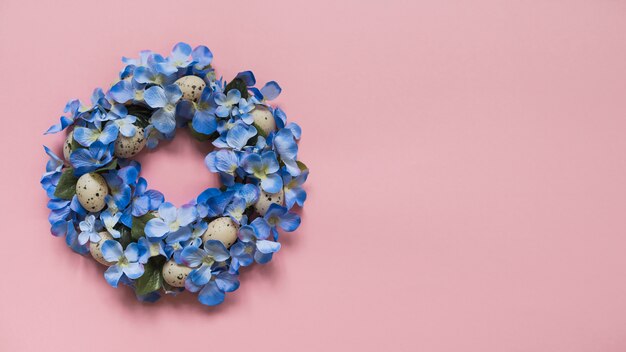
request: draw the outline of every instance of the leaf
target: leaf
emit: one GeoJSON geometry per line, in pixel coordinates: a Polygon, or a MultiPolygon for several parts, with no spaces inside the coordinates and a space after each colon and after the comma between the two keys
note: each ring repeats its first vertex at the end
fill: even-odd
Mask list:
{"type": "Polygon", "coordinates": [[[80,148],[85,148],[81,145],[72,137],[70,150],[74,151],[80,148]]]}
{"type": "Polygon", "coordinates": [[[127,245],[131,243],[132,239],[131,238],[131,229],[125,226],[120,222],[115,227],[116,230],[120,231],[120,235],[121,235],[119,239],[117,239],[125,249],[127,245]]]}
{"type": "Polygon", "coordinates": [[[132,220],[131,236],[134,241],[137,241],[141,237],[145,235],[145,231],[144,230],[147,222],[156,217],[152,213],[148,213],[140,217],[133,217],[132,220]]]}
{"type": "Polygon", "coordinates": [[[304,163],[300,161],[296,161],[296,162],[298,166],[301,171],[305,171],[309,169],[308,168],[304,163]]]}
{"type": "Polygon", "coordinates": [[[105,166],[94,171],[97,172],[106,171],[116,169],[117,165],[117,159],[114,159],[114,160],[105,166]]]}
{"type": "Polygon", "coordinates": [[[236,78],[227,84],[224,90],[224,94],[227,94],[229,90],[234,89],[236,89],[240,91],[241,95],[242,98],[247,99],[249,96],[247,86],[244,80],[240,78],[236,78]]]}
{"type": "Polygon", "coordinates": [[[74,170],[72,167],[68,167],[63,171],[56,188],[54,194],[55,197],[67,200],[71,200],[76,192],[76,185],[78,178],[74,174],[74,170]]]}
{"type": "Polygon", "coordinates": [[[151,258],[144,266],[144,274],[136,280],[135,285],[135,290],[137,295],[146,295],[161,288],[163,284],[162,272],[162,268],[164,263],[164,258],[160,256],[151,258]]]}
{"type": "MultiPolygon", "coordinates": [[[[261,136],[265,138],[267,138],[268,134],[255,122],[253,122],[253,126],[257,131],[257,135],[253,137],[258,139],[257,136],[261,136]]],[[[256,140],[255,139],[254,143],[248,143],[254,145],[256,144],[256,140]]]]}

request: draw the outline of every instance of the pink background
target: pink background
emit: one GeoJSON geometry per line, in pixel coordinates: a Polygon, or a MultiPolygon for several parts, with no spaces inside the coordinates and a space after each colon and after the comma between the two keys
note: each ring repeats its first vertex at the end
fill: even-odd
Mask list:
{"type": "MultiPolygon", "coordinates": [[[[76,351],[167,350],[350,351],[626,351],[626,2],[614,0],[560,1],[347,1],[325,0],[294,2],[179,1],[38,2],[2,0],[0,6],[2,159],[1,190],[2,241],[0,247],[0,351],[76,351]],[[121,66],[120,58],[148,48],[165,53],[179,40],[211,47],[218,71],[229,79],[240,70],[252,69],[261,83],[277,79],[285,90],[278,102],[304,130],[300,156],[312,169],[301,229],[284,239],[284,247],[271,264],[243,272],[241,288],[217,308],[204,308],[189,294],[153,305],[137,303],[129,289],[111,289],[102,277],[104,267],[72,253],[61,240],[49,235],[45,194],[38,184],[45,162],[42,143],[59,149],[63,136],[42,136],[42,132],[59,117],[68,98],[87,98],[94,87],[111,84],[121,66]]],[[[178,206],[218,180],[201,163],[207,150],[183,133],[157,155],[141,155],[147,180],[178,206]]]]}

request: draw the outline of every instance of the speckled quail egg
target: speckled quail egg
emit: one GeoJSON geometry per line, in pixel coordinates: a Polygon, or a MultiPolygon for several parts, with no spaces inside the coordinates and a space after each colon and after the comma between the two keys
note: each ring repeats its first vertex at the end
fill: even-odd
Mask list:
{"type": "Polygon", "coordinates": [[[64,143],[63,146],[63,154],[66,161],[69,161],[70,155],[72,151],[71,149],[73,138],[73,131],[70,131],[66,138],[64,143]]]}
{"type": "Polygon", "coordinates": [[[262,105],[256,105],[254,109],[250,112],[254,120],[253,124],[262,136],[267,136],[271,132],[276,130],[276,125],[274,117],[271,111],[266,106],[262,105]]]}
{"type": "Polygon", "coordinates": [[[106,204],[105,197],[109,194],[107,184],[104,178],[100,175],[96,173],[89,173],[81,176],[78,180],[76,186],[76,195],[81,205],[89,212],[97,212],[103,209],[106,204]]]}
{"type": "Polygon", "coordinates": [[[142,150],[146,144],[146,138],[144,138],[144,129],[140,127],[136,127],[134,136],[130,137],[126,137],[119,133],[114,145],[114,152],[115,156],[122,158],[129,158],[134,156],[142,150]]]}
{"type": "Polygon", "coordinates": [[[179,86],[183,94],[182,99],[192,101],[197,101],[206,85],[206,83],[199,77],[190,75],[179,78],[177,81],[173,82],[179,86]]]}
{"type": "Polygon", "coordinates": [[[109,266],[113,264],[105,260],[102,253],[101,248],[102,244],[107,240],[113,240],[113,237],[106,231],[97,233],[100,235],[101,240],[98,243],[90,242],[89,248],[91,256],[98,262],[104,265],[109,266]]]}
{"type": "Polygon", "coordinates": [[[184,287],[186,278],[193,269],[181,264],[177,264],[173,259],[166,262],[163,267],[162,272],[163,278],[165,282],[171,286],[176,287],[184,287]]]}
{"type": "Polygon", "coordinates": [[[237,239],[238,225],[229,217],[220,217],[210,222],[206,231],[202,236],[203,243],[209,240],[220,240],[228,249],[237,239]]]}
{"type": "Polygon", "coordinates": [[[274,204],[284,205],[284,192],[282,188],[278,193],[271,194],[266,192],[261,189],[260,195],[258,200],[254,206],[255,210],[261,215],[265,215],[271,204],[276,203],[274,204]]]}

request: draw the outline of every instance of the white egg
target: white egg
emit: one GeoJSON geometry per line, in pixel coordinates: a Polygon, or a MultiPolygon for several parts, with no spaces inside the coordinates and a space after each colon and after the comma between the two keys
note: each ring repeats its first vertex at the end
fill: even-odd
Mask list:
{"type": "Polygon", "coordinates": [[[109,266],[113,264],[105,260],[102,253],[101,248],[102,244],[107,240],[113,240],[113,237],[106,231],[102,231],[104,232],[99,232],[101,239],[98,243],[90,242],[89,248],[91,256],[98,262],[104,265],[109,266]]]}
{"type": "Polygon", "coordinates": [[[210,240],[220,240],[228,249],[237,239],[238,225],[229,217],[222,217],[214,220],[210,222],[206,231],[202,236],[203,242],[210,240]]]}
{"type": "Polygon", "coordinates": [[[70,155],[72,150],[71,149],[73,138],[73,131],[70,131],[66,138],[64,143],[63,146],[63,154],[66,161],[69,161],[70,155]]]}
{"type": "Polygon", "coordinates": [[[97,212],[103,209],[106,205],[105,198],[108,193],[108,187],[104,178],[100,175],[96,173],[89,173],[81,176],[78,180],[76,186],[76,191],[77,197],[81,205],[89,212],[97,212]]]}
{"type": "Polygon", "coordinates": [[[260,195],[258,200],[254,206],[255,210],[261,215],[265,215],[271,204],[275,204],[284,205],[283,201],[284,199],[284,192],[282,188],[278,193],[271,194],[266,192],[261,189],[260,195]]]}
{"type": "Polygon", "coordinates": [[[147,141],[144,137],[144,129],[140,127],[136,127],[136,131],[133,137],[126,137],[119,133],[114,145],[114,152],[115,156],[122,158],[129,158],[134,156],[140,152],[145,146],[147,141]]]}
{"type": "Polygon", "coordinates": [[[202,78],[195,76],[191,75],[189,76],[185,76],[180,78],[176,81],[174,83],[179,86],[183,94],[183,99],[191,101],[197,101],[206,85],[206,84],[202,78]]]}
{"type": "Polygon", "coordinates": [[[165,263],[162,270],[162,273],[164,281],[171,286],[176,287],[184,287],[186,278],[193,269],[188,267],[184,265],[178,264],[172,259],[165,263]]]}
{"type": "Polygon", "coordinates": [[[261,135],[265,137],[271,132],[276,130],[276,125],[274,117],[270,110],[266,106],[262,105],[256,105],[256,107],[251,111],[254,121],[253,123],[261,135]]]}

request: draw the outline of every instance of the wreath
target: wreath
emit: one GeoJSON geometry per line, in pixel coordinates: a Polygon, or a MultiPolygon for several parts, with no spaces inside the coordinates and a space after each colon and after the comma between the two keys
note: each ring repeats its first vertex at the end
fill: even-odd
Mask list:
{"type": "Polygon", "coordinates": [[[253,72],[242,72],[229,82],[217,78],[212,65],[213,54],[206,46],[191,47],[184,43],[177,43],[167,58],[152,51],[142,51],[137,59],[123,58],[124,66],[116,83],[106,92],[99,88],[93,91],[90,105],[83,105],[78,99],[68,102],[59,123],[50,127],[46,134],[68,131],[63,147],[63,159],[44,146],[49,158],[41,183],[49,198],[51,234],[64,237],[68,247],[82,255],[89,254],[98,262],[108,267],[103,276],[112,287],[122,284],[132,287],[140,300],[154,302],[164,294],[176,294],[185,290],[198,293],[198,300],[207,306],[222,303],[226,294],[239,288],[239,268],[269,262],[280,247],[278,229],[288,232],[296,230],[302,219],[291,210],[297,205],[302,208],[307,195],[302,187],[309,173],[308,168],[296,158],[302,129],[293,122],[287,123],[285,111],[268,103],[281,93],[281,87],[272,80],[258,90],[253,72]],[[161,191],[147,189],[147,181],[140,176],[141,164],[131,159],[146,147],[153,150],[161,141],[173,139],[177,128],[188,127],[193,137],[215,147],[204,160],[209,170],[219,175],[222,187],[206,189],[193,200],[179,208],[166,201],[161,191]]]}

